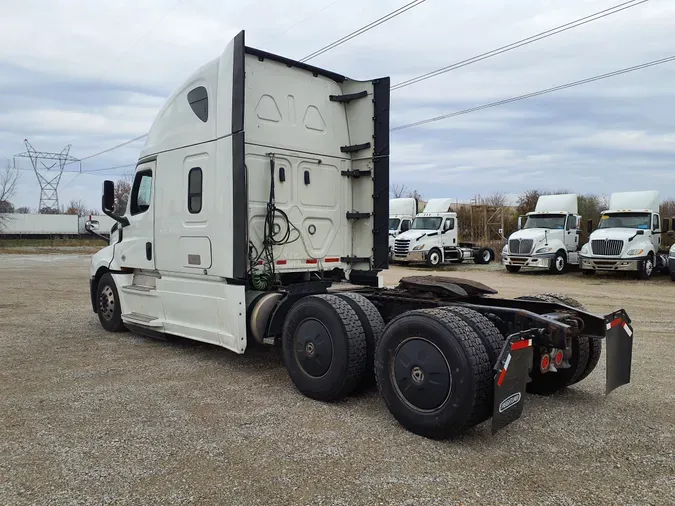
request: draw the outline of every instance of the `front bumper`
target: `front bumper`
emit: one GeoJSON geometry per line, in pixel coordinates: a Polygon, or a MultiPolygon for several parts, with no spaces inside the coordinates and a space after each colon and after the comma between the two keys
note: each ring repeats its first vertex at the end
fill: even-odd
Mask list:
{"type": "Polygon", "coordinates": [[[647,257],[631,258],[593,258],[580,256],[580,266],[582,270],[613,271],[638,271],[642,269],[644,261],[647,257]]]}
{"type": "Polygon", "coordinates": [[[502,255],[502,264],[504,265],[524,267],[549,268],[554,255],[552,254],[547,254],[527,256],[511,255],[502,255]]]}
{"type": "Polygon", "coordinates": [[[427,258],[427,252],[423,251],[412,251],[407,253],[407,255],[398,255],[394,254],[393,260],[400,262],[425,262],[427,258]]]}

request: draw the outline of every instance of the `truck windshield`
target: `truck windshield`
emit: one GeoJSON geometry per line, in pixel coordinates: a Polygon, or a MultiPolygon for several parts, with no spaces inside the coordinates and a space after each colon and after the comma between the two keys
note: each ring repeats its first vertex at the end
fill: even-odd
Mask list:
{"type": "Polygon", "coordinates": [[[418,217],[413,220],[412,229],[417,230],[435,230],[439,229],[442,219],[441,217],[418,217]]]}
{"type": "Polygon", "coordinates": [[[527,217],[527,220],[524,226],[525,229],[541,228],[552,229],[564,229],[566,217],[566,215],[550,215],[531,215],[527,217]]]}
{"type": "Polygon", "coordinates": [[[401,220],[397,218],[390,218],[389,221],[389,230],[393,231],[397,230],[401,220]]]}
{"type": "Polygon", "coordinates": [[[648,230],[650,227],[651,215],[648,213],[610,213],[602,215],[597,229],[608,228],[623,228],[648,230]]]}

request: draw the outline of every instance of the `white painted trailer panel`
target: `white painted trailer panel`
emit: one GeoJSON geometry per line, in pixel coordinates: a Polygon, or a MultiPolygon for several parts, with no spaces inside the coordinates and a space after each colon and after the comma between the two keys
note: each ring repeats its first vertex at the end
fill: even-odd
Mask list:
{"type": "Polygon", "coordinates": [[[2,233],[7,234],[24,234],[28,235],[33,234],[76,235],[79,233],[78,224],[78,216],[74,215],[57,215],[35,214],[3,214],[7,219],[2,233]]]}

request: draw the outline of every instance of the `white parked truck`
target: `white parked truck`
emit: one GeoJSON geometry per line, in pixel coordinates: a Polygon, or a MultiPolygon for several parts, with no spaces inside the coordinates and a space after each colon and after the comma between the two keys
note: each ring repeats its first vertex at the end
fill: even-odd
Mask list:
{"type": "Polygon", "coordinates": [[[413,222],[410,230],[397,236],[394,243],[393,261],[410,263],[419,262],[425,262],[430,267],[436,267],[444,263],[472,260],[478,264],[489,264],[494,258],[494,252],[491,248],[475,246],[471,243],[459,243],[457,214],[451,211],[452,200],[445,198],[429,199],[422,213],[418,213],[413,222]]]}
{"type": "Polygon", "coordinates": [[[389,259],[392,260],[393,256],[393,250],[396,236],[410,229],[412,222],[418,211],[418,200],[415,198],[396,198],[389,201],[389,259]]]}
{"type": "Polygon", "coordinates": [[[578,213],[578,199],[576,194],[540,195],[534,211],[518,219],[518,230],[511,235],[502,251],[502,261],[508,272],[517,273],[524,267],[544,268],[555,274],[563,274],[569,265],[579,265],[581,218],[578,213]]]}
{"type": "MultiPolygon", "coordinates": [[[[659,211],[659,191],[614,192],[610,197],[609,210],[603,211],[597,229],[590,234],[589,242],[581,248],[581,267],[584,274],[591,275],[599,271],[631,271],[636,273],[640,279],[650,279],[654,271],[668,271],[668,254],[659,252],[662,242],[662,234],[668,232],[669,222],[666,218],[662,226],[659,211]]],[[[590,222],[589,229],[593,229],[590,222]]]]}
{"type": "Polygon", "coordinates": [[[495,291],[479,283],[446,277],[420,276],[403,278],[395,288],[383,288],[381,272],[388,264],[389,174],[389,78],[356,81],[326,70],[245,46],[243,31],[230,42],[221,56],[200,68],[171,95],[155,119],[138,160],[127,210],[114,210],[114,182],[104,181],[102,209],[117,222],[108,245],[91,258],[91,305],[106,331],[131,330],[147,336],[177,335],[244,353],[250,346],[279,343],[289,377],[301,394],[322,401],[340,400],[374,377],[389,411],[407,429],[428,437],[450,437],[491,418],[494,432],[521,416],[526,391],[550,394],[584,379],[598,364],[603,338],[607,347],[607,392],[630,381],[632,334],[629,317],[622,309],[604,316],[592,315],[569,299],[551,296],[510,299],[497,297],[495,291]]]}

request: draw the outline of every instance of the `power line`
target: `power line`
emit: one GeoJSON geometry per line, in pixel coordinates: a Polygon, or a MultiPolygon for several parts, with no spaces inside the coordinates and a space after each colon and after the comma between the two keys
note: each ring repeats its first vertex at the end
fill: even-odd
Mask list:
{"type": "Polygon", "coordinates": [[[96,153],[87,156],[80,159],[82,161],[90,159],[96,157],[114,150],[120,148],[137,141],[144,139],[148,134],[146,133],[112,147],[106,149],[96,153]]]}
{"type": "Polygon", "coordinates": [[[335,0],[330,3],[319,10],[314,12],[296,23],[284,31],[268,39],[260,45],[261,50],[266,44],[282,36],[294,28],[302,24],[308,20],[326,10],[341,0],[335,0]]]}
{"type": "Polygon", "coordinates": [[[471,108],[403,125],[391,128],[390,131],[397,131],[418,126],[445,119],[502,105],[550,93],[569,88],[612,77],[670,62],[675,60],[675,55],[668,57],[642,64],[573,82],[539,91],[471,108]]]}
{"type": "Polygon", "coordinates": [[[395,10],[376,20],[325,46],[298,61],[303,62],[308,61],[364,33],[388,21],[425,2],[427,0],[413,0],[413,1],[395,10]]]}
{"type": "Polygon", "coordinates": [[[421,75],[396,84],[391,87],[392,91],[412,85],[462,67],[469,65],[530,44],[535,42],[603,18],[622,11],[645,3],[650,0],[631,0],[578,19],[548,30],[481,54],[452,64],[421,75]]]}

